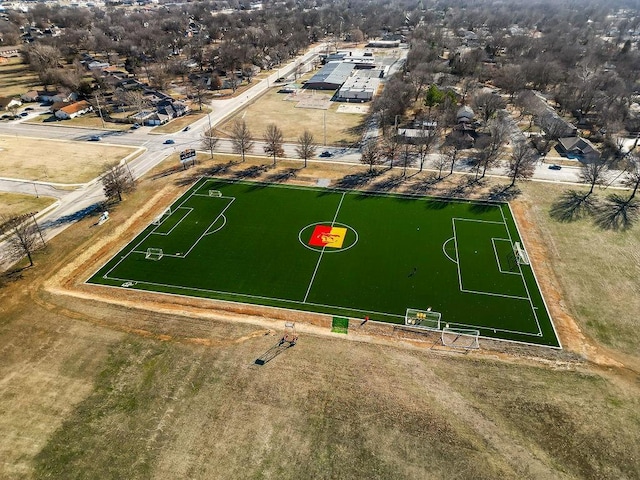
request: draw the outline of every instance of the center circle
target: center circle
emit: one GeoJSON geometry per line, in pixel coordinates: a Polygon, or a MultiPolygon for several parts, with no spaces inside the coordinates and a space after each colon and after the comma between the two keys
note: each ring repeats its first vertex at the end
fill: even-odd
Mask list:
{"type": "Polygon", "coordinates": [[[302,228],[299,233],[298,238],[301,244],[306,248],[317,252],[332,253],[343,252],[353,247],[358,241],[359,237],[357,231],[352,227],[344,223],[328,221],[316,222],[308,225],[302,228]],[[334,240],[335,244],[342,242],[339,247],[335,247],[331,246],[330,240],[334,240]],[[317,232],[327,232],[322,239],[318,238],[317,232]],[[328,232],[333,229],[335,233],[333,235],[328,232]]]}

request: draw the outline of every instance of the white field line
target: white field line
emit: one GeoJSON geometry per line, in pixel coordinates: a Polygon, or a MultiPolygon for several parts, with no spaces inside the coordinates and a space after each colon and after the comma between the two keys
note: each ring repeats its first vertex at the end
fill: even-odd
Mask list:
{"type": "MultiPolygon", "coordinates": [[[[317,262],[306,292],[302,303],[306,303],[309,294],[311,289],[320,264],[323,256],[327,246],[324,246],[321,252],[317,262]]],[[[331,224],[332,228],[334,225],[341,207],[343,200],[345,196],[346,192],[342,194],[342,195],[331,224]]]]}
{"type": "MultiPolygon", "coordinates": [[[[173,230],[193,211],[193,209],[188,207],[179,207],[179,208],[175,210],[172,214],[179,210],[187,210],[187,211],[177,223],[167,232],[163,233],[159,233],[155,231],[156,229],[152,232],[152,234],[157,235],[166,236],[170,235],[173,230]]],[[[165,223],[166,219],[156,226],[158,227],[164,223],[165,223]]],[[[167,219],[171,216],[170,215],[166,217],[168,218],[167,219]]]]}
{"type": "MultiPolygon", "coordinates": [[[[129,282],[138,285],[138,284],[159,287],[174,288],[184,290],[221,295],[227,295],[259,300],[267,300],[326,308],[333,310],[341,310],[361,313],[364,315],[382,315],[395,318],[404,319],[405,315],[361,309],[353,307],[346,307],[310,302],[304,302],[297,300],[263,296],[250,294],[236,293],[193,287],[183,286],[175,284],[168,284],[115,277],[110,277],[107,279],[125,283],[129,282]]],[[[506,329],[495,328],[482,325],[477,325],[461,323],[449,322],[450,325],[480,329],[496,332],[510,333],[525,336],[542,336],[537,334],[506,329]]],[[[156,294],[184,297],[184,295],[153,290],[138,289],[146,292],[156,294]]],[[[266,307],[283,309],[290,311],[300,311],[291,308],[258,304],[266,307]]],[[[227,303],[243,303],[235,300],[226,300],[214,298],[208,298],[227,303]]],[[[95,284],[93,285],[104,286],[111,288],[129,288],[129,287],[95,284]]],[[[503,339],[492,337],[484,337],[494,340],[501,340],[503,339]]],[[[320,312],[315,312],[320,314],[331,315],[320,312]]],[[[401,327],[405,324],[397,324],[401,327]]],[[[385,324],[389,322],[379,322],[385,324]]]]}
{"type": "MultiPolygon", "coordinates": [[[[121,259],[110,269],[103,275],[104,278],[108,278],[109,274],[116,268],[120,265],[119,264],[138,248],[142,243],[148,239],[151,234],[155,233],[155,230],[163,223],[157,225],[134,246],[131,250],[121,257],[121,259]]],[[[196,187],[193,192],[189,195],[176,207],[172,210],[176,210],[183,207],[181,206],[188,200],[198,191],[200,187],[196,187]]],[[[227,208],[231,205],[236,198],[230,197],[215,197],[218,198],[230,198],[231,202],[227,206],[221,213],[221,216],[227,208]]],[[[198,184],[196,183],[190,188],[193,188],[198,184]]],[[[197,243],[202,237],[202,236],[195,242],[197,243]]],[[[207,229],[211,227],[211,223],[207,228],[207,229]]],[[[186,253],[190,252],[193,247],[186,253]]]]}
{"type": "MultiPolygon", "coordinates": [[[[270,300],[305,305],[321,307],[331,309],[358,312],[363,314],[382,315],[395,318],[404,319],[403,315],[394,314],[386,312],[380,312],[349,307],[345,307],[293,300],[289,300],[248,294],[234,293],[205,289],[194,287],[188,287],[177,285],[172,285],[113,277],[109,277],[109,273],[115,269],[130,253],[133,253],[133,249],[121,258],[103,277],[108,280],[127,282],[132,282],[135,284],[145,284],[147,285],[209,293],[220,295],[228,295],[248,298],[260,300],[270,300]]],[[[541,333],[535,335],[530,333],[519,331],[462,323],[449,323],[453,325],[479,329],[483,329],[489,331],[515,334],[525,336],[534,336],[541,337],[541,333]]],[[[512,343],[549,348],[558,349],[558,347],[549,346],[540,344],[485,336],[480,337],[486,339],[504,341],[512,343]]],[[[203,184],[224,182],[229,184],[240,183],[252,185],[255,184],[264,184],[263,182],[236,181],[232,181],[224,179],[207,179],[203,184]]],[[[310,191],[319,191],[327,189],[309,187],[265,184],[272,187],[287,188],[310,191]]],[[[380,196],[404,198],[413,197],[412,195],[398,195],[380,194],[364,192],[348,192],[344,191],[343,196],[347,193],[358,194],[358,195],[365,194],[372,196],[380,196]]],[[[458,203],[472,203],[467,200],[450,197],[431,197],[436,200],[445,200],[454,201],[458,203]]],[[[149,293],[180,297],[185,295],[148,290],[142,290],[149,293]]],[[[501,208],[501,203],[497,202],[485,202],[481,201],[473,203],[492,205],[499,207],[504,219],[504,215],[501,208]]],[[[273,308],[296,312],[297,310],[284,307],[262,305],[268,308],[273,308]]],[[[234,300],[213,299],[220,302],[240,304],[244,303],[234,300]]],[[[92,284],[110,288],[126,289],[127,287],[108,285],[92,284]]],[[[453,239],[456,247],[456,255],[458,255],[457,242],[455,235],[455,222],[453,222],[454,235],[453,239]]],[[[188,198],[195,194],[201,187],[199,187],[181,203],[180,206],[186,202],[188,198]]],[[[134,248],[134,249],[147,239],[148,234],[134,248]]],[[[89,276],[90,280],[101,267],[99,267],[96,271],[89,276]]],[[[195,182],[191,188],[204,179],[201,178],[195,182]]],[[[384,324],[390,324],[387,322],[379,322],[372,320],[374,322],[384,324]]],[[[483,221],[489,223],[502,223],[500,222],[495,222],[483,221]]],[[[426,197],[418,197],[424,200],[426,197]]],[[[235,198],[233,197],[221,197],[224,198],[235,198]]],[[[460,220],[471,220],[465,218],[460,220]]],[[[325,313],[318,312],[320,315],[325,313]]],[[[481,291],[480,294],[486,294],[481,291]]],[[[85,283],[89,283],[88,279],[85,283]]]]}
{"type": "MultiPolygon", "coordinates": [[[[534,277],[538,291],[542,299],[545,310],[548,316],[556,339],[559,345],[558,349],[563,349],[562,345],[561,340],[558,334],[545,298],[542,292],[542,290],[538,281],[536,273],[532,263],[530,263],[529,268],[531,268],[532,273],[534,277]]],[[[507,206],[511,214],[511,218],[513,219],[516,230],[521,241],[522,247],[526,251],[524,244],[523,238],[519,229],[519,227],[515,217],[511,211],[509,203],[507,206]]],[[[500,207],[500,208],[502,212],[502,207],[500,207]]],[[[555,346],[550,348],[556,348],[555,346]]],[[[503,216],[504,219],[504,213],[503,216]]]]}
{"type": "Polygon", "coordinates": [[[458,263],[457,259],[454,259],[450,257],[446,251],[446,246],[450,241],[454,240],[455,243],[455,239],[456,238],[452,237],[450,238],[444,242],[442,247],[443,253],[448,259],[454,263],[458,263]]]}
{"type": "Polygon", "coordinates": [[[508,271],[503,269],[501,265],[499,254],[498,254],[495,242],[498,241],[502,241],[511,243],[509,239],[497,238],[492,238],[491,240],[492,242],[493,248],[497,263],[499,272],[505,274],[517,275],[521,275],[521,273],[514,272],[508,271]]]}
{"type": "MultiPolygon", "coordinates": [[[[518,268],[522,277],[522,279],[528,298],[540,335],[542,335],[542,331],[536,311],[537,307],[534,306],[528,287],[526,280],[522,271],[522,266],[518,262],[518,268]]],[[[503,218],[504,223],[507,233],[512,244],[513,244],[513,240],[510,233],[502,207],[500,207],[500,212],[503,218]]],[[[524,245],[522,248],[524,249],[524,245]]]]}

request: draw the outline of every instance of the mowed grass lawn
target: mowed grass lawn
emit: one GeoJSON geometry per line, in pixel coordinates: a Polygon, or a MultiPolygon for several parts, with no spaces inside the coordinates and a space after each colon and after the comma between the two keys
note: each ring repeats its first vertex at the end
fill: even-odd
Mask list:
{"type": "Polygon", "coordinates": [[[45,139],[37,139],[25,137],[0,136],[0,177],[46,181],[57,183],[83,183],[97,177],[103,170],[105,164],[119,161],[137,150],[133,148],[107,145],[96,142],[74,142],[45,139]]]}
{"type": "MultiPolygon", "coordinates": [[[[307,108],[296,108],[297,101],[286,100],[289,94],[278,93],[279,88],[272,88],[265,94],[218,127],[217,131],[222,136],[228,136],[232,130],[234,120],[245,120],[255,139],[261,139],[267,126],[272,123],[276,124],[282,131],[286,142],[296,142],[299,136],[305,129],[311,132],[314,136],[316,143],[320,144],[324,143],[324,134],[326,125],[326,140],[328,145],[348,146],[353,144],[359,140],[358,128],[366,117],[360,114],[344,113],[338,113],[337,110],[341,103],[333,101],[327,110],[307,108]]],[[[330,98],[333,92],[315,91],[316,96],[330,98]]],[[[302,90],[301,94],[313,93],[309,90],[302,90]]]]}
{"type": "Polygon", "coordinates": [[[28,65],[22,63],[22,58],[10,58],[8,62],[4,63],[0,63],[0,97],[16,97],[21,95],[32,89],[43,89],[36,73],[30,70],[28,65]]]}
{"type": "Polygon", "coordinates": [[[36,191],[35,189],[32,195],[0,192],[0,218],[16,216],[32,212],[37,212],[45,208],[55,202],[55,199],[50,197],[35,197],[36,191]]]}
{"type": "Polygon", "coordinates": [[[530,267],[517,265],[511,243],[519,238],[507,205],[377,195],[306,188],[295,188],[247,182],[234,183],[204,178],[173,205],[171,213],[158,225],[151,225],[92,278],[91,282],[117,286],[127,283],[132,288],[236,301],[361,318],[402,324],[407,307],[442,312],[444,322],[455,328],[478,328],[484,336],[552,346],[559,346],[530,267]],[[144,257],[149,248],[162,248],[163,257],[155,261],[144,257]],[[209,190],[220,190],[224,196],[220,198],[209,196],[209,190]]]}

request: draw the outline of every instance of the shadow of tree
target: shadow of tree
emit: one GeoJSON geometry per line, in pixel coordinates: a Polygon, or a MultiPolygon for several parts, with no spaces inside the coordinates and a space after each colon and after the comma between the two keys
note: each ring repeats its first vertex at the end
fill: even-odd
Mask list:
{"type": "Polygon", "coordinates": [[[587,193],[581,192],[574,190],[570,190],[563,193],[552,205],[550,211],[550,216],[554,219],[561,222],[572,222],[588,215],[593,214],[598,204],[596,197],[587,193]]]}
{"type": "Polygon", "coordinates": [[[406,178],[399,174],[397,175],[392,175],[377,182],[371,186],[370,190],[377,191],[389,191],[399,186],[406,178]]]}
{"type": "Polygon", "coordinates": [[[235,173],[235,177],[240,179],[247,178],[255,178],[259,176],[268,169],[263,165],[253,165],[235,173]]]}
{"type": "Polygon", "coordinates": [[[604,202],[596,209],[594,222],[598,227],[608,230],[627,230],[637,223],[640,218],[640,202],[622,197],[616,194],[613,194],[608,196],[604,202]]]}
{"type": "Polygon", "coordinates": [[[299,170],[298,168],[289,168],[287,169],[273,172],[266,177],[265,181],[273,183],[278,183],[286,181],[291,178],[294,178],[297,174],[299,170]]]}
{"type": "Polygon", "coordinates": [[[68,223],[73,223],[84,218],[105,210],[108,205],[114,205],[113,203],[97,202],[90,206],[68,215],[66,215],[54,220],[49,220],[44,222],[40,225],[42,229],[57,226],[68,223]]]}
{"type": "Polygon", "coordinates": [[[506,185],[494,185],[484,197],[489,200],[498,201],[508,201],[513,199],[517,197],[522,193],[520,189],[516,186],[506,185]]]}
{"type": "Polygon", "coordinates": [[[369,183],[376,177],[380,174],[376,170],[370,173],[368,172],[351,174],[347,175],[340,179],[335,182],[335,187],[341,189],[355,189],[363,186],[369,183]]]}
{"type": "Polygon", "coordinates": [[[436,185],[442,181],[442,178],[438,178],[437,174],[431,174],[426,177],[418,180],[410,184],[407,188],[407,192],[413,194],[420,194],[427,193],[435,188],[436,185]]]}

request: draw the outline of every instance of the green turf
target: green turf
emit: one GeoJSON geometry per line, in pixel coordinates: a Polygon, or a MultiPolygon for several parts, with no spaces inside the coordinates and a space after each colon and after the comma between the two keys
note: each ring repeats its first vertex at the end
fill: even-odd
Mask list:
{"type": "Polygon", "coordinates": [[[331,331],[335,333],[348,334],[349,319],[344,317],[333,317],[332,324],[332,329],[331,331]]]}
{"type": "Polygon", "coordinates": [[[152,224],[96,273],[88,282],[106,285],[256,304],[362,319],[402,324],[407,307],[441,312],[443,326],[479,329],[482,336],[556,347],[559,343],[531,268],[517,263],[513,254],[512,242],[521,241],[508,204],[379,194],[209,179],[202,179],[177,200],[159,225],[152,224]],[[317,223],[347,229],[342,248],[311,246],[310,241],[317,223]],[[159,260],[145,259],[144,253],[150,248],[163,248],[164,256],[159,260]],[[209,197],[208,190],[220,190],[224,197],[209,197]]]}

